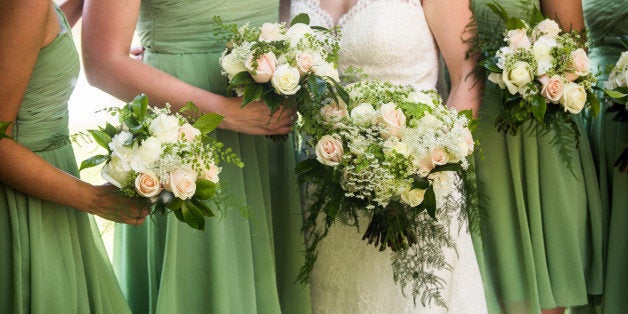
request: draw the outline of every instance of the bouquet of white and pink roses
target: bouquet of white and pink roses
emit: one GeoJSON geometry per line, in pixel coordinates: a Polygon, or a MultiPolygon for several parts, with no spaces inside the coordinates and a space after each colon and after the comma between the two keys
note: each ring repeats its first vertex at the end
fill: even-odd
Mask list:
{"type": "MultiPolygon", "coordinates": [[[[607,110],[608,113],[617,112],[613,120],[624,123],[628,122],[628,51],[624,51],[617,62],[612,68],[607,80],[605,83],[605,90],[604,90],[611,105],[607,110]]],[[[625,148],[615,162],[614,166],[618,167],[621,172],[628,172],[628,148],[625,148]]],[[[624,38],[624,44],[628,47],[628,40],[624,38]]]]}
{"type": "Polygon", "coordinates": [[[120,108],[109,109],[118,120],[119,124],[115,126],[109,123],[97,130],[88,130],[95,142],[107,150],[107,154],[94,156],[82,162],[80,170],[105,163],[101,173],[103,178],[119,188],[122,194],[131,197],[138,196],[148,198],[153,205],[153,213],[164,213],[166,209],[173,211],[177,218],[194,228],[203,230],[205,225],[204,217],[215,216],[215,212],[221,205],[216,199],[220,192],[219,177],[221,170],[220,161],[227,161],[242,168],[243,164],[230,148],[223,150],[223,144],[208,135],[222,121],[222,116],[214,114],[198,115],[198,109],[190,102],[177,113],[172,113],[168,105],[163,108],[149,107],[147,97],[139,94],[132,102],[120,108]],[[192,125],[188,121],[194,115],[198,116],[192,125]],[[182,115],[189,114],[187,118],[182,115]]]}
{"type": "Polygon", "coordinates": [[[486,58],[479,63],[489,72],[488,80],[497,85],[501,91],[502,104],[495,124],[501,131],[516,134],[524,123],[530,120],[535,120],[543,126],[548,126],[558,122],[571,122],[569,114],[579,114],[588,103],[595,116],[599,110],[599,103],[592,88],[596,83],[596,78],[591,74],[590,63],[586,51],[586,38],[576,31],[564,32],[557,22],[546,18],[530,3],[531,7],[527,9],[527,16],[525,20],[509,16],[504,8],[495,3],[489,3],[490,9],[502,19],[507,26],[501,43],[493,40],[480,41],[480,46],[486,58]]]}
{"type": "Polygon", "coordinates": [[[448,220],[440,212],[452,207],[459,208],[463,202],[460,195],[454,207],[449,196],[461,188],[462,183],[457,175],[469,167],[467,157],[473,152],[474,143],[469,127],[471,121],[468,112],[459,114],[454,109],[446,107],[436,91],[420,91],[410,86],[396,85],[381,81],[364,81],[345,86],[351,102],[331,101],[323,106],[302,108],[303,120],[302,130],[309,138],[316,154],[297,165],[296,172],[299,182],[308,185],[313,193],[312,204],[306,211],[304,226],[308,238],[307,261],[300,278],[306,278],[316,257],[316,246],[336,220],[356,225],[361,215],[370,220],[362,238],[383,250],[389,248],[398,254],[393,261],[398,282],[404,285],[410,282],[415,287],[426,287],[433,284],[432,288],[414,289],[413,295],[434,293],[438,285],[427,276],[431,271],[445,266],[424,265],[438,259],[433,257],[443,253],[439,248],[450,245],[446,228],[448,220]],[[416,250],[422,245],[431,246],[430,250],[416,250]],[[326,224],[320,229],[320,214],[326,224]]]}
{"type": "Polygon", "coordinates": [[[220,60],[223,73],[229,80],[228,91],[235,91],[238,96],[243,96],[243,105],[262,99],[274,113],[280,105],[288,106],[318,102],[329,91],[335,93],[338,86],[337,54],[339,47],[337,38],[330,30],[319,27],[309,27],[309,18],[305,13],[294,17],[289,28],[283,23],[265,23],[260,27],[229,25],[222,24],[220,18],[215,18],[215,27],[217,35],[227,43],[220,60]]]}

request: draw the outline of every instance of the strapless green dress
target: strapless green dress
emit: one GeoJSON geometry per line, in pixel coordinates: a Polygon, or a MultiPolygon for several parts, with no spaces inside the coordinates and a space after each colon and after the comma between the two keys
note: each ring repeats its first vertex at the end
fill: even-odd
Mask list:
{"type": "MultiPolygon", "coordinates": [[[[628,310],[628,174],[619,172],[612,165],[619,155],[628,145],[628,124],[611,120],[616,113],[606,114],[604,106],[598,118],[590,118],[590,125],[589,136],[592,146],[598,173],[602,200],[605,207],[605,231],[608,235],[607,245],[605,287],[604,291],[603,306],[604,313],[621,313],[628,310]]],[[[616,63],[622,51],[628,50],[621,45],[618,37],[628,35],[628,0],[584,0],[583,5],[590,43],[589,55],[594,69],[603,70],[607,65],[616,63]]],[[[600,82],[604,81],[606,76],[600,76],[600,82]]]]}
{"type": "MultiPolygon", "coordinates": [[[[0,183],[0,313],[126,313],[130,312],[110,264],[97,228],[91,216],[86,213],[26,195],[0,183]]],[[[79,60],[72,38],[70,28],[61,11],[57,9],[62,31],[53,42],[41,49],[18,114],[13,132],[14,139],[56,167],[78,177],[77,165],[68,134],[68,102],[79,73],[79,60]]]]}
{"type": "MultiPolygon", "coordinates": [[[[294,154],[290,143],[275,143],[262,136],[252,136],[218,129],[217,138],[241,157],[245,164],[243,169],[228,165],[222,169],[221,180],[226,194],[246,202],[251,212],[249,219],[243,218],[236,208],[229,209],[226,217],[207,219],[206,231],[194,230],[179,221],[172,215],[151,218],[141,227],[119,225],[115,229],[114,266],[125,294],[134,313],[304,313],[310,312],[309,289],[295,282],[303,259],[303,238],[300,232],[301,223],[300,203],[296,186],[293,182],[294,154]]],[[[142,0],[137,30],[141,43],[145,48],[144,62],[195,86],[223,95],[227,84],[227,78],[222,75],[218,60],[224,47],[212,34],[213,16],[220,16],[224,23],[249,24],[253,26],[278,21],[278,0],[247,0],[243,1],[223,0],[142,0]]]]}
{"type": "MultiPolygon", "coordinates": [[[[483,276],[490,313],[537,313],[544,309],[586,304],[588,295],[602,293],[602,209],[594,163],[581,117],[574,118],[581,133],[578,149],[572,152],[573,174],[559,158],[558,148],[552,142],[554,131],[541,135],[524,130],[535,126],[528,122],[516,136],[500,133],[494,126],[494,112],[499,100],[496,88],[487,82],[482,106],[480,123],[476,136],[480,144],[480,149],[476,155],[476,163],[482,201],[486,209],[488,216],[482,225],[482,239],[475,241],[478,260],[483,276]]],[[[488,35],[494,34],[496,27],[503,28],[503,24],[498,25],[498,17],[487,9],[488,0],[475,0],[473,4],[480,34],[488,35]]],[[[513,17],[521,14],[520,1],[508,0],[500,2],[513,17]]]]}

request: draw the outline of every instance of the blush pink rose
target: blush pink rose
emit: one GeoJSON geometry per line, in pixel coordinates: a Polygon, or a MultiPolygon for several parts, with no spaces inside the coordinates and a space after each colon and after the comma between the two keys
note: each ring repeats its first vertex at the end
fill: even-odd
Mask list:
{"type": "Polygon", "coordinates": [[[254,69],[251,62],[247,62],[247,67],[251,73],[254,80],[258,83],[266,83],[270,81],[276,69],[277,65],[277,59],[273,52],[269,52],[262,55],[256,60],[257,65],[254,69]]]}
{"type": "Polygon", "coordinates": [[[189,141],[193,141],[195,138],[201,134],[200,130],[199,130],[188,123],[183,124],[185,125],[180,126],[179,131],[179,138],[182,139],[189,141]]]}
{"type": "Polygon", "coordinates": [[[542,96],[549,100],[553,103],[557,103],[562,96],[564,87],[564,80],[561,76],[555,75],[550,78],[544,75],[540,77],[539,76],[539,80],[542,84],[542,88],[541,92],[542,96]]]}
{"type": "Polygon", "coordinates": [[[297,67],[301,75],[302,75],[310,71],[314,63],[315,58],[311,54],[303,52],[296,55],[296,59],[297,67]]]}
{"type": "Polygon", "coordinates": [[[162,187],[156,175],[151,171],[146,171],[142,173],[139,173],[135,180],[135,184],[136,190],[138,194],[144,197],[153,197],[158,195],[162,191],[162,187]]]}
{"type": "Polygon", "coordinates": [[[401,139],[402,130],[406,127],[406,117],[402,110],[393,103],[386,103],[381,106],[380,111],[381,112],[380,121],[386,125],[387,127],[388,134],[384,134],[384,137],[394,136],[401,139]]]}
{"type": "Polygon", "coordinates": [[[508,43],[510,49],[515,50],[520,48],[523,49],[529,49],[531,46],[531,42],[526,33],[525,29],[517,29],[508,31],[507,36],[508,43]]]}
{"type": "Polygon", "coordinates": [[[336,166],[341,162],[343,153],[343,146],[342,142],[339,138],[332,135],[325,135],[320,139],[316,145],[315,151],[318,161],[325,165],[332,166],[336,166]]]}
{"type": "Polygon", "coordinates": [[[572,61],[571,66],[573,69],[573,73],[579,76],[587,76],[590,72],[590,61],[586,53],[583,48],[579,48],[571,53],[572,61]]]}
{"type": "Polygon", "coordinates": [[[214,183],[218,183],[219,181],[219,175],[222,169],[222,168],[214,164],[212,164],[209,169],[206,169],[201,176],[202,179],[208,180],[213,182],[214,183]]]}
{"type": "Polygon", "coordinates": [[[434,165],[443,165],[447,163],[448,159],[447,153],[444,149],[440,147],[437,147],[431,150],[431,158],[434,165]]]}
{"type": "Polygon", "coordinates": [[[338,122],[344,117],[348,116],[347,106],[341,99],[338,103],[333,102],[321,108],[321,114],[327,122],[338,122]]]}
{"type": "Polygon", "coordinates": [[[175,197],[185,200],[191,198],[195,194],[196,188],[196,182],[197,176],[195,172],[188,170],[181,169],[170,172],[170,179],[164,186],[165,189],[173,193],[175,197]]]}

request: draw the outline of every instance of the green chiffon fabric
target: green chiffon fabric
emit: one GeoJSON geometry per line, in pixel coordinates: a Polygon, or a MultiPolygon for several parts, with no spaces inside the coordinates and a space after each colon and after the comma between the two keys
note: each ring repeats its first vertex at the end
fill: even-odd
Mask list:
{"type": "MultiPolygon", "coordinates": [[[[275,143],[262,136],[252,136],[218,129],[216,137],[241,157],[245,164],[243,169],[225,164],[220,175],[225,194],[232,197],[237,202],[246,203],[250,212],[248,219],[243,217],[236,205],[228,209],[224,217],[206,219],[206,231],[194,230],[178,221],[173,215],[154,216],[141,227],[117,225],[115,233],[114,266],[125,294],[134,313],[310,313],[309,290],[296,282],[298,271],[302,262],[303,240],[301,233],[300,203],[296,186],[293,182],[294,155],[290,140],[285,143],[275,143]]],[[[224,47],[212,34],[213,16],[220,16],[224,23],[249,24],[253,26],[278,21],[278,2],[274,0],[217,1],[197,0],[185,1],[163,0],[142,0],[137,28],[140,40],[145,49],[144,62],[195,86],[223,95],[228,81],[221,73],[218,60],[224,47]]]]}
{"type": "MultiPolygon", "coordinates": [[[[602,200],[605,207],[605,233],[609,234],[606,248],[606,271],[603,302],[603,313],[624,313],[628,308],[628,174],[619,172],[613,165],[614,161],[628,145],[628,124],[611,120],[616,113],[606,114],[604,106],[598,118],[590,118],[589,138],[591,142],[598,173],[602,200]]],[[[628,35],[628,2],[624,0],[583,0],[583,6],[590,44],[589,56],[594,69],[604,70],[607,65],[615,64],[623,51],[628,50],[621,45],[618,37],[628,35]]],[[[602,71],[600,82],[604,81],[606,77],[602,71]]]]}
{"type": "MultiPolygon", "coordinates": [[[[0,279],[0,313],[126,313],[130,312],[110,264],[97,228],[91,216],[81,211],[55,204],[24,194],[0,183],[0,279]]],[[[78,177],[76,161],[69,139],[67,102],[72,92],[79,73],[79,60],[71,35],[70,29],[60,10],[57,10],[62,30],[52,43],[41,49],[17,117],[13,132],[14,139],[56,167],[78,177]]]]}
{"type": "MultiPolygon", "coordinates": [[[[498,131],[494,126],[494,117],[499,100],[497,87],[487,82],[482,106],[480,123],[476,133],[480,146],[475,158],[482,202],[488,217],[482,222],[482,237],[473,239],[485,286],[489,313],[538,313],[543,309],[587,304],[588,294],[600,294],[602,290],[602,209],[593,159],[581,117],[574,118],[581,135],[577,151],[571,151],[573,172],[560,160],[557,146],[551,142],[555,132],[550,131],[542,135],[534,131],[537,123],[528,123],[515,135],[507,135],[498,131]]],[[[487,0],[472,1],[480,34],[489,36],[504,27],[498,23],[498,19],[486,6],[487,0]]],[[[509,0],[500,2],[513,17],[521,13],[520,1],[509,0]]]]}

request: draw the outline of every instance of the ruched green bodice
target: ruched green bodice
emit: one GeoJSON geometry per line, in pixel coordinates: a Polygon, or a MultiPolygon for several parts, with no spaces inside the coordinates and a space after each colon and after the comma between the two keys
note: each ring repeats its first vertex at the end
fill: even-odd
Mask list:
{"type": "Polygon", "coordinates": [[[278,2],[271,0],[246,0],[242,1],[224,0],[215,1],[201,0],[188,0],[184,1],[168,0],[143,0],[137,27],[138,35],[143,46],[158,53],[182,53],[221,52],[224,48],[224,43],[218,42],[214,35],[213,20],[214,16],[220,16],[224,24],[236,23],[240,25],[247,23],[251,25],[260,25],[265,22],[275,22],[278,18],[278,2]]]}

